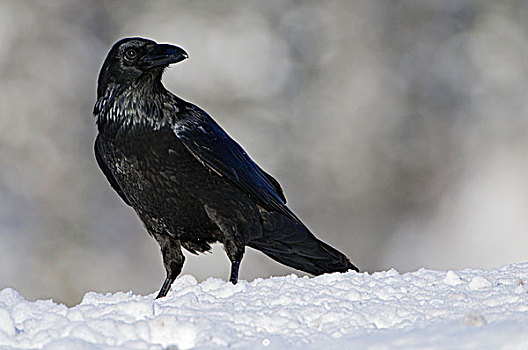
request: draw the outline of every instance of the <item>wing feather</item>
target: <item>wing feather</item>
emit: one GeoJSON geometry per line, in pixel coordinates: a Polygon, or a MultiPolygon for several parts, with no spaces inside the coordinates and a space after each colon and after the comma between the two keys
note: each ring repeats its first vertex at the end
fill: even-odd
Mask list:
{"type": "Polygon", "coordinates": [[[173,129],[176,135],[197,160],[218,174],[226,178],[240,188],[265,209],[280,212],[302,225],[300,221],[286,205],[286,199],[278,181],[258,166],[247,154],[239,144],[235,141],[204,111],[195,106],[189,106],[185,118],[180,119],[173,129]]]}

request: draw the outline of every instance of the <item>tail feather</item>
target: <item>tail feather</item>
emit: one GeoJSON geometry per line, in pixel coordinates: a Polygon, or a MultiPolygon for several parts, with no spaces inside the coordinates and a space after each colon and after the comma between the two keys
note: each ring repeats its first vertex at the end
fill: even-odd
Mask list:
{"type": "Polygon", "coordinates": [[[358,268],[351,263],[346,256],[334,248],[316,238],[306,227],[295,222],[289,218],[279,213],[272,213],[262,210],[261,215],[263,221],[261,237],[256,237],[248,242],[248,246],[261,251],[273,259],[281,263],[299,270],[315,275],[334,272],[344,272],[350,270],[358,271],[358,268]]]}

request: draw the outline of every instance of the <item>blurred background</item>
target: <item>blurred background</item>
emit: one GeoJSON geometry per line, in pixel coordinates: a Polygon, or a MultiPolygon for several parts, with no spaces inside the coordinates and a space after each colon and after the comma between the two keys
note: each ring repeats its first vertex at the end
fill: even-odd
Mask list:
{"type": "MultiPolygon", "coordinates": [[[[290,206],[317,236],[346,253],[364,272],[394,268],[403,273],[421,268],[448,269],[471,267],[484,268],[528,260],[528,1],[464,1],[438,0],[380,1],[312,0],[189,1],[2,0],[0,10],[0,288],[14,287],[30,300],[48,298],[71,305],[80,301],[85,292],[133,291],[144,295],[158,290],[165,276],[158,245],[145,231],[132,209],[126,206],[112,190],[96,164],[92,150],[97,128],[92,114],[98,72],[111,45],[121,37],[140,36],[183,46],[191,58],[167,70],[163,82],[172,92],[206,109],[247,151],[264,168],[282,183],[290,206]]],[[[220,245],[210,255],[188,258],[183,272],[202,280],[212,276],[228,279],[229,262],[220,245]]],[[[240,270],[242,279],[297,273],[248,248],[240,270]]]]}

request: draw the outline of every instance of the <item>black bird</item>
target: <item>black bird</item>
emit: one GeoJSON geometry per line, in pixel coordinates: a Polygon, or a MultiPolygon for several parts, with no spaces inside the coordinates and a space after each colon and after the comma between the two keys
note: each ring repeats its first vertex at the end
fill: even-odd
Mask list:
{"type": "Polygon", "coordinates": [[[186,52],[178,47],[141,38],[125,38],[113,45],[104,62],[98,79],[97,98],[93,113],[97,119],[98,133],[95,143],[96,160],[110,184],[126,204],[134,209],[150,234],[160,243],[166,274],[166,278],[157,297],[165,296],[174,280],[180,274],[184,261],[181,247],[192,253],[204,252],[211,249],[211,243],[222,242],[231,263],[230,281],[237,284],[239,267],[246,246],[259,250],[278,262],[314,275],[358,269],[343,254],[315,237],[287,206],[282,188],[274,178],[259,167],[235,141],[202,109],[181,99],[165,89],[161,81],[162,74],[169,64],[180,62],[188,57],[186,52]]]}

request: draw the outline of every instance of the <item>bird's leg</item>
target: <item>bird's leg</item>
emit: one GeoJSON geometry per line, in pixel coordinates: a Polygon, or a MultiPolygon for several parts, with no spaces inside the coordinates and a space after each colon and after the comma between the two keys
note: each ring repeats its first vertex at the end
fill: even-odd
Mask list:
{"type": "Polygon", "coordinates": [[[166,295],[170,289],[171,286],[174,280],[174,279],[169,278],[167,277],[164,282],[156,298],[157,299],[166,296],[166,295]]]}
{"type": "Polygon", "coordinates": [[[236,260],[231,262],[231,268],[230,279],[229,279],[232,284],[237,284],[238,280],[239,269],[241,261],[242,260],[236,260]]]}
{"type": "Polygon", "coordinates": [[[165,234],[161,235],[156,235],[155,237],[159,244],[160,244],[166,273],[166,278],[156,298],[157,299],[166,296],[172,284],[181,271],[184,263],[185,258],[182,253],[180,241],[176,240],[165,234]]]}
{"type": "Polygon", "coordinates": [[[204,205],[204,209],[209,217],[220,229],[223,235],[222,243],[231,263],[231,271],[229,281],[235,285],[238,281],[239,267],[245,251],[244,236],[243,232],[248,232],[247,224],[236,223],[229,215],[225,213],[225,208],[219,207],[214,208],[208,205],[204,205]]]}
{"type": "Polygon", "coordinates": [[[240,247],[230,242],[224,242],[224,247],[229,258],[231,262],[231,268],[229,281],[233,284],[237,284],[238,280],[239,270],[240,264],[244,253],[245,247],[243,246],[240,247]]]}
{"type": "Polygon", "coordinates": [[[239,270],[240,264],[243,257],[244,252],[245,248],[243,245],[239,246],[240,245],[235,244],[231,241],[224,241],[224,247],[226,252],[231,262],[231,269],[229,281],[233,284],[237,284],[238,280],[239,270]]]}

